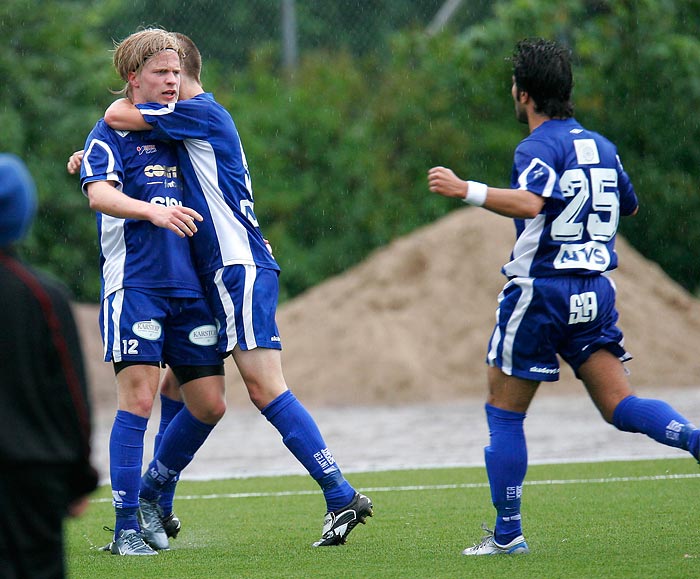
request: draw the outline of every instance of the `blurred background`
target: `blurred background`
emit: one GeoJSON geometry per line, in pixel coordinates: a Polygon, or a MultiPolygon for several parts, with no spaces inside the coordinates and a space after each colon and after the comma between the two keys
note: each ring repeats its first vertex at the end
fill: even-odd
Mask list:
{"type": "Polygon", "coordinates": [[[458,174],[497,186],[508,186],[514,147],[526,134],[526,127],[515,123],[510,93],[511,69],[508,59],[518,38],[542,35],[567,42],[574,51],[576,118],[614,141],[643,204],[639,217],[621,222],[621,231],[634,247],[697,297],[700,291],[696,249],[700,244],[700,4],[695,0],[182,0],[4,0],[0,6],[0,149],[23,156],[38,182],[41,209],[31,234],[20,249],[25,259],[58,275],[84,303],[99,299],[99,269],[94,216],[79,189],[78,178],[65,173],[66,158],[84,145],[86,135],[122,86],[110,63],[114,42],[144,26],[158,26],[190,35],[203,53],[203,84],[230,111],[238,127],[250,165],[258,218],[281,266],[282,299],[288,299],[361,261],[369,252],[461,206],[427,192],[426,171],[436,163],[452,167],[458,174]]]}

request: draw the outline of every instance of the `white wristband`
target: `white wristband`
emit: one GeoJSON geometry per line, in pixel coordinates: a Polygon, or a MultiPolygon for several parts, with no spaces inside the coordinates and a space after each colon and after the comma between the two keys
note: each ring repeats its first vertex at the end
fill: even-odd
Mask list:
{"type": "Polygon", "coordinates": [[[484,183],[473,181],[468,181],[468,188],[467,195],[463,202],[476,206],[483,206],[486,200],[488,186],[484,183]]]}

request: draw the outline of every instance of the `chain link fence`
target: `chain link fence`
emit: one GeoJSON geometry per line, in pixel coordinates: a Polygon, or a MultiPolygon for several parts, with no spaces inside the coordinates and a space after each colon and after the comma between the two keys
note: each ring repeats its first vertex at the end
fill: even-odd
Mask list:
{"type": "Polygon", "coordinates": [[[389,40],[397,31],[420,30],[432,33],[447,27],[457,31],[489,14],[492,9],[492,2],[485,0],[345,0],[327,1],[305,0],[192,0],[176,2],[161,0],[133,0],[129,2],[113,2],[113,6],[104,31],[118,41],[139,27],[155,25],[187,34],[197,43],[205,59],[213,59],[238,67],[246,65],[256,50],[272,50],[285,68],[293,68],[307,51],[348,52],[357,56],[373,55],[380,58],[389,48],[389,40]]]}

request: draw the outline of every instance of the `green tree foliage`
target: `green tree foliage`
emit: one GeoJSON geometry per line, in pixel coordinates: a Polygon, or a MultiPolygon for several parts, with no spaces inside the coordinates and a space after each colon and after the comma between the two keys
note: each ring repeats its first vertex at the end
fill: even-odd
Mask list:
{"type": "Polygon", "coordinates": [[[0,123],[0,150],[14,152],[25,160],[37,183],[40,204],[37,219],[30,236],[21,249],[27,258],[58,275],[69,284],[79,297],[87,297],[86,287],[92,287],[91,297],[96,297],[99,287],[98,254],[94,216],[80,191],[78,178],[66,174],[66,162],[71,152],[81,148],[91,127],[109,101],[110,55],[89,31],[96,19],[84,2],[59,1],[37,2],[25,0],[5,0],[0,6],[0,24],[3,43],[0,47],[0,123]]]}
{"type": "Polygon", "coordinates": [[[427,192],[426,173],[431,164],[442,162],[495,178],[508,172],[511,152],[507,145],[518,141],[522,130],[512,121],[506,130],[496,128],[475,140],[466,127],[477,122],[501,123],[503,109],[511,116],[507,98],[495,100],[499,113],[485,110],[490,98],[469,86],[491,87],[508,96],[508,73],[504,70],[494,79],[482,65],[480,70],[463,64],[477,58],[469,44],[446,36],[426,39],[424,35],[399,35],[392,44],[394,58],[377,73],[370,62],[342,54],[316,54],[303,60],[292,84],[271,81],[273,64],[261,54],[251,69],[237,76],[235,90],[223,90],[218,96],[237,120],[252,171],[258,217],[283,266],[282,284],[286,295],[293,295],[359,261],[371,251],[449,211],[454,206],[427,192]]]}
{"type": "Polygon", "coordinates": [[[97,300],[99,283],[94,220],[75,178],[65,175],[66,156],[83,145],[87,133],[112,98],[108,89],[120,88],[109,59],[113,39],[121,39],[141,25],[156,24],[189,34],[203,50],[205,86],[230,110],[238,126],[250,164],[256,198],[256,213],[282,267],[282,296],[290,297],[360,261],[369,252],[459,206],[426,191],[426,171],[435,164],[450,166],[463,176],[502,186],[508,185],[513,149],[528,129],[514,121],[508,58],[517,39],[537,35],[562,39],[574,49],[576,117],[585,125],[613,139],[643,203],[639,217],[622,221],[622,231],[634,245],[690,290],[698,290],[698,268],[691,249],[699,240],[700,129],[697,112],[700,98],[700,9],[695,0],[513,0],[466,2],[444,32],[431,37],[423,31],[442,2],[434,0],[319,3],[296,0],[301,62],[292,76],[280,74],[279,0],[161,2],[106,0],[100,2],[7,0],[0,8],[0,22],[7,42],[0,49],[0,70],[7,81],[0,86],[1,148],[24,156],[38,180],[42,210],[26,249],[33,261],[62,275],[82,299],[97,300]]]}
{"type": "Polygon", "coordinates": [[[269,82],[275,65],[264,54],[219,97],[224,99],[239,122],[251,163],[261,215],[283,266],[282,285],[290,296],[358,261],[372,250],[455,207],[426,192],[425,171],[435,163],[450,166],[458,173],[502,186],[508,183],[512,151],[527,129],[515,122],[510,94],[511,72],[507,59],[516,39],[537,34],[563,39],[573,47],[575,59],[577,118],[615,141],[637,188],[643,206],[640,217],[623,221],[622,230],[646,256],[659,262],[674,278],[693,291],[698,285],[698,268],[690,250],[700,231],[695,222],[700,199],[696,186],[700,165],[696,115],[700,46],[693,36],[675,31],[672,18],[660,31],[656,23],[670,6],[649,0],[644,19],[637,14],[638,3],[531,1],[499,2],[492,17],[458,35],[447,33],[431,39],[421,32],[398,34],[390,45],[391,58],[380,63],[336,53],[305,56],[292,83],[269,82]]]}

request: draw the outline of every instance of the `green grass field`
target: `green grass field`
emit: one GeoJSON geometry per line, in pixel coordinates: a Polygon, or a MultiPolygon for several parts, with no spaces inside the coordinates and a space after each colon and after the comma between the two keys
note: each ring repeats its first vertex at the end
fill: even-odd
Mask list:
{"type": "Polygon", "coordinates": [[[429,579],[462,577],[487,578],[681,578],[700,577],[700,534],[697,500],[700,472],[692,459],[642,461],[530,466],[524,491],[523,526],[532,554],[518,557],[462,557],[459,552],[482,537],[481,522],[492,524],[494,516],[484,468],[462,468],[349,474],[352,484],[373,498],[375,515],[366,525],[356,528],[345,546],[315,549],[309,545],[320,536],[324,507],[323,497],[308,477],[295,476],[180,483],[175,509],[183,522],[183,530],[169,550],[154,557],[117,557],[95,549],[111,540],[103,525],[114,525],[109,489],[99,489],[87,514],[67,524],[67,564],[70,579],[122,578],[126,579],[333,578],[429,579]]]}

